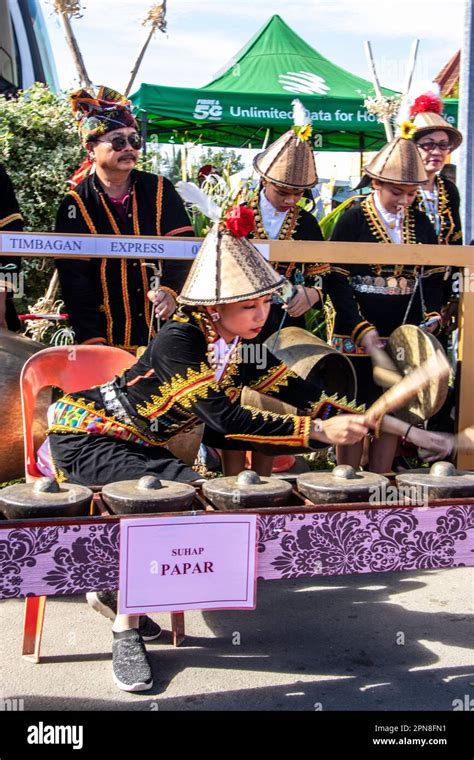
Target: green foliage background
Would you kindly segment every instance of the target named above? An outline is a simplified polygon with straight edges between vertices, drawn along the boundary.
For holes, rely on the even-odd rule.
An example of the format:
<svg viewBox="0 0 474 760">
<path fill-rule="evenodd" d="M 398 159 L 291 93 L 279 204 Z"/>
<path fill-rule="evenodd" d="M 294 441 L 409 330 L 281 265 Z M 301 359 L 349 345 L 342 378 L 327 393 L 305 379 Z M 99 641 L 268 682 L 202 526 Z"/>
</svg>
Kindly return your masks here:
<svg viewBox="0 0 474 760">
<path fill-rule="evenodd" d="M 53 230 L 57 206 L 69 187 L 67 181 L 73 172 L 82 162 L 84 155 L 67 96 L 54 94 L 43 84 L 36 84 L 29 89 L 22 91 L 17 99 L 6 99 L 0 96 L 0 161 L 5 167 L 13 183 L 27 231 L 47 232 Z M 54 267 L 53 262 L 35 258 L 24 258 L 23 269 L 25 276 L 25 298 L 16 302 L 17 312 L 25 311 L 27 304 L 31 304 L 44 294 Z"/>
<path fill-rule="evenodd" d="M 64 195 L 71 188 L 67 181 L 86 157 L 66 93 L 55 94 L 42 84 L 38 83 L 29 89 L 21 91 L 17 99 L 7 99 L 0 96 L 0 161 L 5 167 L 12 181 L 24 220 L 26 231 L 44 232 L 53 231 L 57 208 Z M 45 293 L 54 269 L 52 259 L 24 258 L 22 266 L 25 277 L 25 297 L 14 301 L 17 311 L 23 313 Z M 160 164 L 159 151 L 154 152 L 142 157 L 139 167 L 147 171 L 158 171 Z"/>
</svg>

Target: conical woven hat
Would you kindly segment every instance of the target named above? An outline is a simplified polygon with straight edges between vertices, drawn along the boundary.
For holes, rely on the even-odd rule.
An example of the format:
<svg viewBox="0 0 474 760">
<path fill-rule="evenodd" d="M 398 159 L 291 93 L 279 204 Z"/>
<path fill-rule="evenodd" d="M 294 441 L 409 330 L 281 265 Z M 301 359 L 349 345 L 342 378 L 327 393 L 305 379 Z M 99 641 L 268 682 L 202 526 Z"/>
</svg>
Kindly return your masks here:
<svg viewBox="0 0 474 760">
<path fill-rule="evenodd" d="M 300 139 L 292 128 L 274 142 L 265 150 L 256 156 L 253 163 L 255 169 L 264 179 L 281 186 L 303 189 L 311 188 L 317 184 L 318 179 L 313 152 L 309 141 Z"/>
<path fill-rule="evenodd" d="M 462 142 L 462 136 L 461 132 L 451 125 L 440 115 L 434 112 L 427 111 L 417 114 L 413 120 L 413 123 L 417 128 L 414 140 L 418 141 L 420 137 L 430 132 L 437 130 L 443 130 L 449 134 L 452 150 L 458 148 Z"/>
<path fill-rule="evenodd" d="M 364 173 L 375 179 L 396 184 L 408 184 L 413 185 L 424 184 L 429 180 L 418 150 L 413 140 L 401 137 L 397 137 L 382 148 L 365 168 Z"/>
<path fill-rule="evenodd" d="M 197 255 L 178 299 L 181 304 L 197 305 L 230 303 L 252 299 L 271 293 L 280 288 L 286 283 L 286 279 L 275 270 L 246 238 L 236 237 L 226 229 L 222 230 L 216 224 L 207 235 Z"/>
</svg>

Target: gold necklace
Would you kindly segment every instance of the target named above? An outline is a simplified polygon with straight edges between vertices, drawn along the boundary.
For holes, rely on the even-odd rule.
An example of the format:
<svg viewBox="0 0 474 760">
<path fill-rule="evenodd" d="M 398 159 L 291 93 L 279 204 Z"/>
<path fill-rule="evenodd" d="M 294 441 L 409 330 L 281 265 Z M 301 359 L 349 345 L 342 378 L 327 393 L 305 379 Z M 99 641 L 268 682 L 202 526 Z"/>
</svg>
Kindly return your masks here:
<svg viewBox="0 0 474 760">
<path fill-rule="evenodd" d="M 276 240 L 286 240 L 291 239 L 299 223 L 300 207 L 296 205 L 291 209 L 286 214 Z M 268 235 L 264 226 L 260 206 L 258 193 L 256 193 L 251 200 L 249 204 L 250 208 L 254 211 L 256 232 L 255 237 L 262 239 L 268 239 Z"/>
<path fill-rule="evenodd" d="M 361 208 L 370 230 L 377 242 L 393 243 L 392 239 L 380 218 L 374 203 L 372 195 L 369 196 L 361 202 Z M 402 223 L 401 236 L 401 243 L 416 244 L 414 220 L 410 206 L 405 212 Z"/>
<path fill-rule="evenodd" d="M 386 228 L 379 216 L 373 200 L 373 194 L 371 194 L 361 202 L 360 206 L 371 233 L 377 241 L 375 242 L 394 243 Z M 414 219 L 411 206 L 405 212 L 402 223 L 401 238 L 402 243 L 416 244 L 416 240 Z M 403 272 L 403 265 L 389 265 L 394 267 L 393 275 L 398 276 Z M 377 276 L 381 275 L 383 264 L 371 265 Z"/>
</svg>

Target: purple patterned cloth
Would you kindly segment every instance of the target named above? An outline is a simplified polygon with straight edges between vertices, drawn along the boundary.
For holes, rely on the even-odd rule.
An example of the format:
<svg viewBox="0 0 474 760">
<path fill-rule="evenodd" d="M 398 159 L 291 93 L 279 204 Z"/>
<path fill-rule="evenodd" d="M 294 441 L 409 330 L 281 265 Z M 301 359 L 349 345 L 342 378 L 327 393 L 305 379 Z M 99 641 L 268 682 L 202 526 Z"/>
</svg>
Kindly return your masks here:
<svg viewBox="0 0 474 760">
<path fill-rule="evenodd" d="M 267 579 L 291 578 L 391 571 L 413 571 L 474 565 L 474 505 L 424 508 L 400 508 L 260 515 L 257 522 L 258 536 L 257 577 Z M 88 591 L 115 589 L 118 585 L 119 547 L 119 522 L 97 517 L 94 522 L 81 525 L 9 528 L 0 524 L 0 598 L 6 599 L 34 595 L 56 595 L 83 594 Z"/>
</svg>

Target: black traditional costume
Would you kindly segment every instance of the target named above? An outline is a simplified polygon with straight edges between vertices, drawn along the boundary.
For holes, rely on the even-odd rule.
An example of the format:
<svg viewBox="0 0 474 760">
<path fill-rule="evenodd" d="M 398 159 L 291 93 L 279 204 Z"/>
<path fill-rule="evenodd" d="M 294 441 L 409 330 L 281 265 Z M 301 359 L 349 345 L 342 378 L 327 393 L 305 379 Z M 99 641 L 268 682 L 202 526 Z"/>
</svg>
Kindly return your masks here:
<svg viewBox="0 0 474 760">
<path fill-rule="evenodd" d="M 460 196 L 456 185 L 438 172 L 434 178 L 433 189 L 419 188 L 416 206 L 427 215 L 433 225 L 440 244 L 449 245 L 462 245 L 463 241 L 460 213 Z M 443 104 L 440 97 L 434 93 L 426 93 L 415 99 L 410 114 L 417 129 L 414 137 L 415 143 L 419 146 L 426 144 L 433 132 L 441 131 L 446 133 L 449 139 L 449 153 L 458 148 L 462 141 L 462 133 L 443 118 Z M 450 336 L 457 326 L 459 291 L 453 292 L 453 275 L 458 271 L 458 267 L 446 266 L 443 282 L 443 330 L 439 338 L 444 348 L 448 348 Z M 453 412 L 458 391 L 459 374 L 455 373 L 454 387 L 450 391 L 447 401 L 439 413 L 430 420 L 428 426 L 433 429 L 454 430 L 454 416 Z M 421 155 L 428 155 L 424 150 Z"/>
<path fill-rule="evenodd" d="M 99 259 L 81 260 L 65 259 L 57 261 L 61 287 L 69 317 L 79 343 L 94 342 L 99 338 L 111 345 L 131 348 L 147 344 L 151 320 L 153 319 L 153 306 L 147 297 L 153 270 L 141 265 L 147 261 L 145 248 L 142 259 Z M 59 208 L 56 223 L 56 232 L 124 235 L 165 236 L 194 235 L 182 202 L 171 183 L 164 177 L 132 169 L 129 208 L 123 218 L 103 189 L 96 175 L 92 174 L 66 195 Z M 165 260 L 162 267 L 161 285 L 169 288 L 177 294 L 183 285 L 190 267 L 189 262 Z"/>
<path fill-rule="evenodd" d="M 427 215 L 433 225 L 439 244 L 456 245 L 463 245 L 460 212 L 460 196 L 456 185 L 448 179 L 438 174 L 435 179 L 435 193 L 430 193 L 422 188 L 419 189 L 416 202 L 416 207 Z"/>
<path fill-rule="evenodd" d="M 149 343 L 149 334 L 153 335 L 153 306 L 147 297 L 153 275 L 153 269 L 143 266 L 147 261 L 146 248 L 149 244 L 144 243 L 144 254 L 142 259 L 126 259 L 58 260 L 57 264 L 62 293 L 78 343 L 106 343 L 131 350 Z M 133 169 L 130 174 L 130 186 L 127 194 L 121 201 L 108 197 L 95 173 L 91 173 L 69 192 L 61 202 L 56 219 L 56 232 L 75 234 L 94 234 L 148 236 L 193 236 L 193 230 L 181 200 L 170 182 L 163 177 Z M 137 127 L 127 99 L 109 88 L 100 87 L 96 98 L 83 89 L 71 95 L 73 109 L 79 122 L 84 144 L 90 142 L 107 132 L 122 127 Z M 175 298 L 184 283 L 190 267 L 189 262 L 165 260 L 163 264 L 160 285 Z M 80 177 L 85 176 L 81 166 Z"/>
<path fill-rule="evenodd" d="M 23 220 L 11 181 L 5 169 L 0 164 L 0 232 L 17 231 L 23 231 Z M 18 331 L 21 326 L 13 302 L 14 290 L 17 286 L 21 269 L 21 257 L 0 256 L 0 288 L 5 287 L 7 291 L 6 300 L 6 323 L 9 330 Z"/>
<path fill-rule="evenodd" d="M 460 197 L 456 185 L 448 179 L 436 174 L 433 191 L 420 187 L 415 205 L 428 216 L 434 227 L 440 244 L 462 245 L 462 234 L 460 214 Z M 417 145 L 432 133 L 438 131 L 444 131 L 449 137 L 451 152 L 459 147 L 462 141 L 462 134 L 442 117 L 443 105 L 440 97 L 434 93 L 426 93 L 415 100 L 410 110 L 410 115 L 416 128 L 416 132 L 413 139 Z"/>
<path fill-rule="evenodd" d="M 271 357 L 263 373 L 252 361 L 237 362 L 238 335 L 229 346 L 215 329 L 212 317 L 205 307 L 256 299 L 271 294 L 285 285 L 285 279 L 272 268 L 246 238 L 234 236 L 220 225 L 212 228 L 200 249 L 179 298 L 183 309 L 162 328 L 136 363 L 121 376 L 101 386 L 66 395 L 54 404 L 48 439 L 57 479 L 96 485 L 153 474 L 168 480 L 187 482 L 200 481 L 200 476 L 172 455 L 166 446 L 174 434 L 190 430 L 202 421 L 222 435 L 246 448 L 278 450 L 288 446 L 296 451 L 319 438 L 312 417 L 325 417 L 339 411 L 356 411 L 353 404 L 342 404 L 326 398 L 317 375 L 311 383 L 296 376 L 286 365 Z M 114 679 L 119 687 L 128 691 L 142 691 L 150 688 L 154 680 L 140 631 L 146 630 L 150 639 L 159 636 L 160 628 L 146 618 L 119 616 L 114 620 L 113 665 Z M 294 403 L 299 408 L 308 407 L 306 414 L 278 414 L 239 403 L 243 383 Z M 88 603 L 109 617 L 113 617 L 116 600 L 109 600 L 99 593 L 88 594 Z"/>
<path fill-rule="evenodd" d="M 311 127 L 300 101 L 294 101 L 294 116 L 295 126 L 280 137 L 265 150 L 257 155 L 254 160 L 254 168 L 263 179 L 279 187 L 308 192 L 318 181 L 313 151 L 310 141 Z M 255 214 L 255 230 L 250 237 L 261 239 L 323 241 L 323 236 L 316 218 L 298 204 L 291 208 L 286 212 L 276 210 L 265 195 L 265 187 L 261 185 L 249 204 Z M 302 264 L 282 262 L 274 262 L 272 266 L 294 286 L 303 285 L 317 290 L 319 298 L 314 308 L 321 309 L 323 304 L 324 276 L 330 272 L 329 264 Z M 278 329 L 285 314 L 280 305 L 274 304 L 264 329 L 255 342 L 261 342 Z M 305 327 L 305 316 L 293 317 L 287 314 L 284 321 L 284 327 L 294 326 Z"/>
<path fill-rule="evenodd" d="M 351 358 L 357 374 L 359 403 L 371 404 L 383 391 L 373 382 L 371 360 L 359 343 L 365 334 L 375 327 L 383 341 L 402 323 L 419 324 L 427 319 L 439 317 L 443 301 L 442 287 L 444 267 L 426 267 L 391 264 L 345 264 L 332 266 L 330 277 L 331 296 L 336 312 L 332 343 L 337 349 Z M 436 244 L 437 240 L 433 227 L 426 215 L 412 206 L 405 210 L 402 216 L 387 214 L 379 202 L 377 192 L 373 192 L 362 200 L 355 200 L 345 211 L 337 222 L 331 239 L 335 241 L 424 244 Z M 400 184 L 416 184 L 420 181 L 426 181 L 426 176 L 413 141 L 397 137 L 394 142 L 380 151 L 366 170 L 368 176 Z"/>
</svg>

